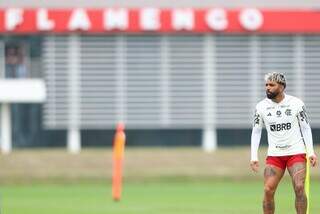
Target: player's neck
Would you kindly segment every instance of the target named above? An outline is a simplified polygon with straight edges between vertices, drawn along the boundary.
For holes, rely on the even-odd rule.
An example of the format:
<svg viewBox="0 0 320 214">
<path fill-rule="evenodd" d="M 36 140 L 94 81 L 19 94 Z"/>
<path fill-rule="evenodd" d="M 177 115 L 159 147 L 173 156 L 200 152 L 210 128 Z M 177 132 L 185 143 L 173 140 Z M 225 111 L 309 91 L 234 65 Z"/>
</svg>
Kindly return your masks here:
<svg viewBox="0 0 320 214">
<path fill-rule="evenodd" d="M 276 103 L 280 103 L 285 97 L 285 94 L 283 93 L 281 93 L 273 99 L 271 100 Z"/>
</svg>

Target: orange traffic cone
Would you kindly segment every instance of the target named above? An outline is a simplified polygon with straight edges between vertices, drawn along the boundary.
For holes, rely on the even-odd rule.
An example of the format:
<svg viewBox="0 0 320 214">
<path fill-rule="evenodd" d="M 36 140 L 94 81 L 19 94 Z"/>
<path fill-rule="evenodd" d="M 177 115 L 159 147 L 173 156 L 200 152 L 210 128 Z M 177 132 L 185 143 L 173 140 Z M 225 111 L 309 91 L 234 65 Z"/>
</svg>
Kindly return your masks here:
<svg viewBox="0 0 320 214">
<path fill-rule="evenodd" d="M 123 161 L 124 155 L 125 141 L 124 124 L 120 122 L 117 126 L 113 144 L 113 167 L 112 188 L 112 196 L 114 201 L 118 201 L 121 199 L 122 185 L 122 175 Z"/>
</svg>

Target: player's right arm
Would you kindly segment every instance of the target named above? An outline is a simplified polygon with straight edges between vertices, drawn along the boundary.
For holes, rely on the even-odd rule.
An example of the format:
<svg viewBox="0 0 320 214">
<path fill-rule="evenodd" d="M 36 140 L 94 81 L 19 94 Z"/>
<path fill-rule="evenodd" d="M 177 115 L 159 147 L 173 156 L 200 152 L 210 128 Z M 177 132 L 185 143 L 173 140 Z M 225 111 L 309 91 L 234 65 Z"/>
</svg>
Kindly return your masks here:
<svg viewBox="0 0 320 214">
<path fill-rule="evenodd" d="M 251 159 L 250 166 L 253 171 L 256 172 L 259 170 L 258 151 L 259 146 L 260 142 L 263 124 L 263 121 L 260 113 L 258 110 L 258 108 L 257 107 L 255 113 L 254 118 L 252 131 L 251 138 Z"/>
</svg>

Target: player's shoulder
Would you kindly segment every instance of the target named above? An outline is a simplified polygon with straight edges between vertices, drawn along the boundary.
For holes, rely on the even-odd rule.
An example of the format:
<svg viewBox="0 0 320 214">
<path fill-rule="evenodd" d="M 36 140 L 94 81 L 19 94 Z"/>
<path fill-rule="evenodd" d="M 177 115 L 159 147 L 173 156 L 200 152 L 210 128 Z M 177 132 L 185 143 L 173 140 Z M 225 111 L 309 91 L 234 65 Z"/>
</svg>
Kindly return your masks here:
<svg viewBox="0 0 320 214">
<path fill-rule="evenodd" d="M 286 97 L 288 101 L 289 102 L 295 105 L 303 106 L 304 104 L 304 102 L 299 98 L 291 95 L 287 95 L 286 93 Z"/>
<path fill-rule="evenodd" d="M 266 98 L 265 98 L 261 100 L 256 104 L 256 109 L 259 110 L 260 110 L 267 107 L 269 104 L 270 106 L 270 100 Z"/>
</svg>

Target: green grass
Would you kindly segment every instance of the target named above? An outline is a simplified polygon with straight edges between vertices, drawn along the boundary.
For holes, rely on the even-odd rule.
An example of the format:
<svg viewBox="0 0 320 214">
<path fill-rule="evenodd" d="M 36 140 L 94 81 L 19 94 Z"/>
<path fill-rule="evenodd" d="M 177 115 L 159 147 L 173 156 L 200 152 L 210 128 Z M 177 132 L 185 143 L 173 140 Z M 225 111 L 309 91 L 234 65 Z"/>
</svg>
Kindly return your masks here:
<svg viewBox="0 0 320 214">
<path fill-rule="evenodd" d="M 58 214 L 152 214 L 236 214 L 255 214 L 262 213 L 261 208 L 262 191 L 263 187 L 261 181 L 202 181 L 169 181 L 128 182 L 124 184 L 123 196 L 121 202 L 115 202 L 111 201 L 110 186 L 107 181 L 105 183 L 59 184 L 33 184 L 5 185 L 1 187 L 1 213 L 4 214 Z M 288 180 L 283 180 L 279 187 L 276 197 L 276 213 L 283 214 L 290 214 L 295 213 L 294 208 L 294 199 L 291 184 Z M 312 189 L 311 214 L 320 213 L 320 198 L 319 189 L 320 185 L 314 181 L 312 184 Z"/>
</svg>

